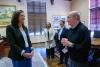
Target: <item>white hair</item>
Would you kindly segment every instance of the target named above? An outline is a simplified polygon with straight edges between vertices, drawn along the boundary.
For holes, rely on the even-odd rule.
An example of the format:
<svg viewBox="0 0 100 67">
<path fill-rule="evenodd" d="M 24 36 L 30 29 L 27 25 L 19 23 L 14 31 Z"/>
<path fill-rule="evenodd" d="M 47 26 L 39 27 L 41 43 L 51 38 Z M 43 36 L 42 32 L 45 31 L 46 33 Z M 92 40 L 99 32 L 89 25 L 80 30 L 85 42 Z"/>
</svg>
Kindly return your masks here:
<svg viewBox="0 0 100 67">
<path fill-rule="evenodd" d="M 76 19 L 80 21 L 80 13 L 77 11 L 72 11 L 68 13 L 68 16 L 72 16 L 76 18 L 78 18 Z"/>
</svg>

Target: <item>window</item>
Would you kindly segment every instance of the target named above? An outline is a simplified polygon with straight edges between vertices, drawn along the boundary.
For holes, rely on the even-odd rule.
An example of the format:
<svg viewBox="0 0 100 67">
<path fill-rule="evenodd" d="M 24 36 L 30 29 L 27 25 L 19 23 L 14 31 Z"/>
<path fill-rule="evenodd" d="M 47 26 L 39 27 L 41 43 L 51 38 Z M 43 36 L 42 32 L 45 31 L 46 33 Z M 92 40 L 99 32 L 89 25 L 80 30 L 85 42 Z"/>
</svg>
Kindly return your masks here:
<svg viewBox="0 0 100 67">
<path fill-rule="evenodd" d="M 35 35 L 41 35 L 43 31 L 44 26 L 45 28 L 46 22 L 46 0 L 33 0 L 32 2 L 28 2 L 27 4 L 28 12 L 28 20 L 29 24 L 28 22 L 29 28 L 29 32 L 34 34 Z"/>
<path fill-rule="evenodd" d="M 100 0 L 90 0 L 90 28 L 92 31 L 96 30 L 100 30 Z"/>
</svg>

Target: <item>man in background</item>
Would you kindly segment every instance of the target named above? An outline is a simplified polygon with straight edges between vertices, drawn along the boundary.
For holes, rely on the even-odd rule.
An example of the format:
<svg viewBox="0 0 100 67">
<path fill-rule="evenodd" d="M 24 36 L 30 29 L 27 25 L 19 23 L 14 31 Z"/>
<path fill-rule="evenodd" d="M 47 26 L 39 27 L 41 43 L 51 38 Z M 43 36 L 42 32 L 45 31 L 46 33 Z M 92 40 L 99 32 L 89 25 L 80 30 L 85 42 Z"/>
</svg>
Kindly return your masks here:
<svg viewBox="0 0 100 67">
<path fill-rule="evenodd" d="M 64 63 L 64 55 L 65 55 L 62 50 L 66 47 L 64 46 L 63 46 L 61 42 L 62 38 L 66 38 L 66 36 L 68 33 L 67 34 L 68 30 L 65 26 L 65 21 L 61 20 L 60 23 L 60 28 L 56 34 L 54 38 L 56 42 L 56 45 L 60 54 L 60 60 L 58 64 L 59 65 Z"/>
</svg>

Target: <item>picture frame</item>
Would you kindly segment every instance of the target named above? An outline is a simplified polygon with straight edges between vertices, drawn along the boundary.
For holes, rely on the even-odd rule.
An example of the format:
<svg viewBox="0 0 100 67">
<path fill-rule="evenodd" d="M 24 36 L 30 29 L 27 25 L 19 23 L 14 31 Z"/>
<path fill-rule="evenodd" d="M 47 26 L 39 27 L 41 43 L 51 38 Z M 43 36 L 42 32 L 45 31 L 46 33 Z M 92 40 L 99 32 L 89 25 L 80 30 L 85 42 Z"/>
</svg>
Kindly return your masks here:
<svg viewBox="0 0 100 67">
<path fill-rule="evenodd" d="M 16 10 L 16 6 L 14 5 L 0 5 L 0 27 L 6 27 L 6 26 L 11 24 L 11 20 L 13 12 Z"/>
</svg>

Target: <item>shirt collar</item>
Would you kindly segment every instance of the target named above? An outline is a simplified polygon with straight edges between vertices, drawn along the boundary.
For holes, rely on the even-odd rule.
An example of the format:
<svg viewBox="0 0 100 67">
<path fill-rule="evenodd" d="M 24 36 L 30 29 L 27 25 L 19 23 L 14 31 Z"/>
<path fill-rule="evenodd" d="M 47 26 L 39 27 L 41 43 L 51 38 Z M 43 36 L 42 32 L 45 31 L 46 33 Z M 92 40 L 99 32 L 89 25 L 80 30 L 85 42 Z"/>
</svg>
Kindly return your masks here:
<svg viewBox="0 0 100 67">
<path fill-rule="evenodd" d="M 62 29 L 66 26 L 62 27 L 60 28 Z"/>
<path fill-rule="evenodd" d="M 72 29 L 76 28 L 79 23 L 79 20 L 75 25 L 71 27 Z"/>
</svg>

